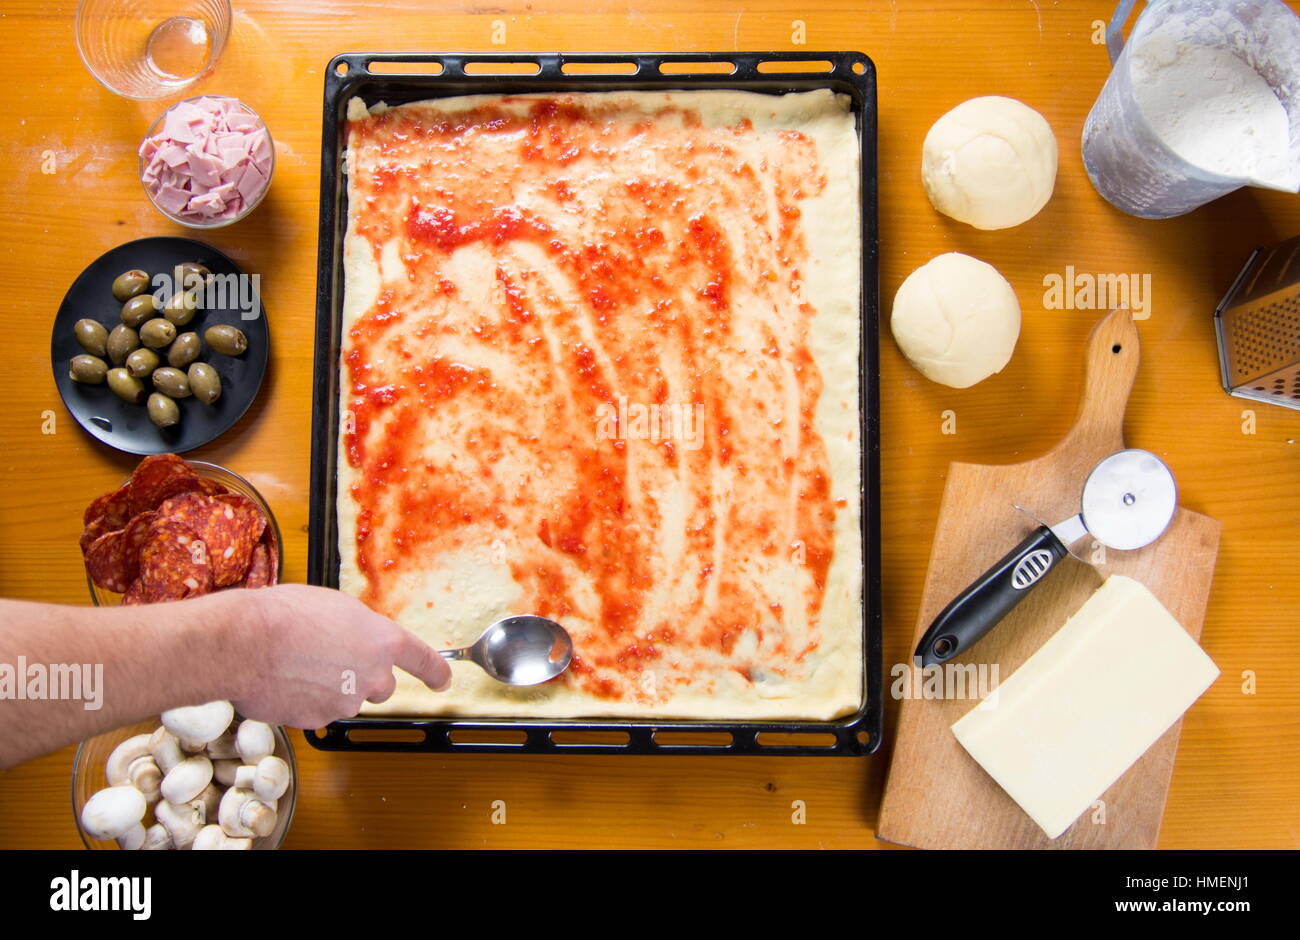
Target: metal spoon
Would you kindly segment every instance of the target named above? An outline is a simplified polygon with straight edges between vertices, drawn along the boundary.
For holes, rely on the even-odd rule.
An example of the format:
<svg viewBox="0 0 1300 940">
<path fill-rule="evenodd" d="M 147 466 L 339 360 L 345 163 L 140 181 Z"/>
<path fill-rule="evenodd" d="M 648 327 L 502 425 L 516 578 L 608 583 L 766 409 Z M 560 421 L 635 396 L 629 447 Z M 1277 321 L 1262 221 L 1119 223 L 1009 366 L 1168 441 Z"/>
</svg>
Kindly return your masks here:
<svg viewBox="0 0 1300 940">
<path fill-rule="evenodd" d="M 449 661 L 469 660 L 479 665 L 492 678 L 507 685 L 530 686 L 547 681 L 563 673 L 572 662 L 573 644 L 568 632 L 557 623 L 539 616 L 521 615 L 502 619 L 490 625 L 471 647 L 440 651 L 442 656 Z"/>
</svg>

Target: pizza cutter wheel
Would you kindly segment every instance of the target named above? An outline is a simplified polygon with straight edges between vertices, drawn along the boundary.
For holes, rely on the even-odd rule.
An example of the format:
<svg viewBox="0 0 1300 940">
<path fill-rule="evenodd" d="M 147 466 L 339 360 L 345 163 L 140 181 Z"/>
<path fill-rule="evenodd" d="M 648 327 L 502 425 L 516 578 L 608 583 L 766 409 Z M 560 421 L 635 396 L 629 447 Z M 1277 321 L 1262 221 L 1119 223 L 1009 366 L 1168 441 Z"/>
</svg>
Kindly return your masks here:
<svg viewBox="0 0 1300 940">
<path fill-rule="evenodd" d="M 1094 467 L 1083 486 L 1080 512 L 1053 526 L 1041 525 L 947 605 L 925 632 L 915 652 L 923 667 L 941 664 L 964 652 L 995 626 L 1070 552 L 1070 546 L 1088 534 L 1109 549 L 1127 551 L 1141 548 L 1155 541 L 1167 529 L 1177 507 L 1177 488 L 1172 473 L 1159 457 L 1145 450 L 1129 449 L 1110 454 Z"/>
</svg>

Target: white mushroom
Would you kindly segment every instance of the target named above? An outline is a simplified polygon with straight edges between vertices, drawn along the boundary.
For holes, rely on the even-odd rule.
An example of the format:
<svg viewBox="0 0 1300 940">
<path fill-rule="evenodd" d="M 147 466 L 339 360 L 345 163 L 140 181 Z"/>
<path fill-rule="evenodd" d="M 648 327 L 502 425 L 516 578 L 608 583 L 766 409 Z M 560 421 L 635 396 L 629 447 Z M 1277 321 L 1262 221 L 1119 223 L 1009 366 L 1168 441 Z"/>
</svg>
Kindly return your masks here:
<svg viewBox="0 0 1300 940">
<path fill-rule="evenodd" d="M 142 792 L 150 805 L 158 800 L 162 774 L 153 758 L 149 749 L 150 734 L 140 734 L 127 739 L 118 745 L 110 755 L 105 768 L 107 782 L 111 786 L 131 785 Z"/>
<path fill-rule="evenodd" d="M 140 734 L 125 739 L 112 751 L 105 765 L 106 780 L 110 786 L 120 786 L 130 783 L 129 770 L 133 762 L 140 758 L 152 758 L 149 746 L 150 734 Z"/>
<path fill-rule="evenodd" d="M 227 701 L 215 701 L 206 704 L 172 709 L 162 713 L 162 724 L 178 738 L 181 748 L 192 753 L 203 749 L 208 743 L 220 737 L 233 720 L 233 706 Z"/>
<path fill-rule="evenodd" d="M 275 801 L 284 795 L 290 785 L 290 767 L 284 760 L 274 755 L 269 755 L 258 762 L 252 787 L 259 799 L 265 802 Z"/>
<path fill-rule="evenodd" d="M 165 827 L 175 848 L 183 850 L 189 849 L 203 824 L 198 810 L 188 804 L 174 804 L 163 800 L 154 807 L 155 818 Z"/>
<path fill-rule="evenodd" d="M 220 826 L 215 824 L 211 824 L 206 826 L 200 831 L 193 844 L 193 850 L 246 850 L 252 848 L 252 838 L 234 838 L 227 836 Z"/>
<path fill-rule="evenodd" d="M 220 736 L 206 745 L 205 753 L 211 760 L 226 759 L 233 759 L 239 757 L 236 745 L 236 737 L 234 729 L 229 729 Z"/>
<path fill-rule="evenodd" d="M 213 767 L 211 762 L 205 755 L 195 754 L 172 768 L 162 780 L 161 789 L 163 799 L 174 804 L 182 804 L 194 799 L 209 785 L 213 776 Z"/>
<path fill-rule="evenodd" d="M 146 830 L 144 841 L 140 848 L 144 850 L 170 850 L 173 846 L 171 837 L 165 826 L 160 823 L 155 823 Z"/>
<path fill-rule="evenodd" d="M 150 752 L 161 771 L 165 775 L 177 764 L 184 760 L 186 756 L 180 746 L 178 739 L 164 726 L 160 726 L 149 738 Z"/>
<path fill-rule="evenodd" d="M 234 785 L 237 772 L 242 765 L 240 759 L 219 759 L 213 761 L 215 781 L 223 786 L 229 787 Z"/>
<path fill-rule="evenodd" d="M 233 787 L 244 789 L 253 790 L 255 785 L 257 770 L 256 765 L 242 765 L 236 769 Z"/>
<path fill-rule="evenodd" d="M 258 799 L 252 791 L 239 788 L 231 788 L 223 795 L 218 814 L 218 819 L 222 829 L 228 836 L 240 838 L 261 837 L 268 835 L 274 829 L 276 822 L 276 808 Z"/>
<path fill-rule="evenodd" d="M 260 721 L 245 720 L 239 726 L 236 739 L 238 752 L 245 764 L 254 765 L 264 757 L 273 753 L 275 748 L 274 734 L 270 725 Z"/>
<path fill-rule="evenodd" d="M 148 807 L 144 795 L 131 785 L 110 787 L 93 794 L 82 809 L 81 820 L 84 829 L 94 839 L 104 841 L 121 837 L 139 825 Z"/>
<path fill-rule="evenodd" d="M 209 782 L 205 788 L 194 799 L 187 801 L 188 805 L 195 807 L 201 814 L 204 823 L 209 823 L 217 819 L 218 810 L 223 791 L 216 784 Z"/>
<path fill-rule="evenodd" d="M 138 823 L 121 836 L 116 840 L 120 849 L 129 851 L 133 851 L 142 849 L 146 840 L 147 834 L 145 827 L 142 824 Z"/>
</svg>

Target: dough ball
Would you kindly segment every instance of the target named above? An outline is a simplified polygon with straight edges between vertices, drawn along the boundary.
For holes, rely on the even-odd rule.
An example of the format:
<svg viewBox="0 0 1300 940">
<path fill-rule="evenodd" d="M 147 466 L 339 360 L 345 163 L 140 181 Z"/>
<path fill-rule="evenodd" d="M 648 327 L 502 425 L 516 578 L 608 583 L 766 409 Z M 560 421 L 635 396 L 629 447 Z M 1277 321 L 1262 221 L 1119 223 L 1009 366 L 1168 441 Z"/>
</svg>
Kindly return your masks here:
<svg viewBox="0 0 1300 940">
<path fill-rule="evenodd" d="M 967 388 L 1002 370 L 1011 358 L 1020 332 L 1020 308 L 1013 288 L 993 266 L 967 255 L 953 252 L 939 255 L 910 274 L 895 293 L 890 326 L 898 346 L 913 366 L 933 381 L 956 388 Z"/>
<path fill-rule="evenodd" d="M 1057 145 L 1048 122 L 1037 112 L 1016 99 L 990 96 L 970 99 L 940 117 L 929 130 L 923 145 L 922 179 L 932 205 L 942 213 L 983 230 L 1003 229 L 1020 224 L 1035 216 L 1052 196 L 1058 163 Z"/>
</svg>

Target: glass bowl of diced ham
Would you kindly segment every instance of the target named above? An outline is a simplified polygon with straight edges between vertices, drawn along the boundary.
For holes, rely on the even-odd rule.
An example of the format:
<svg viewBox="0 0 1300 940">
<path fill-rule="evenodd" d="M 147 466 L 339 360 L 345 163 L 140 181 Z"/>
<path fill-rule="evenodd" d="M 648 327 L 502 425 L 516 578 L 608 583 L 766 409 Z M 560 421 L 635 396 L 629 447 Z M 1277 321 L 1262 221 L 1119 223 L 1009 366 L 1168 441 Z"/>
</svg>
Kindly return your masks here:
<svg viewBox="0 0 1300 940">
<path fill-rule="evenodd" d="M 243 218 L 261 202 L 269 187 L 275 164 L 275 150 L 269 131 L 259 115 L 236 98 L 207 95 L 182 100 L 163 113 L 150 128 L 139 149 L 141 182 L 151 202 L 163 215 L 187 227 L 208 229 L 226 226 Z"/>
</svg>

